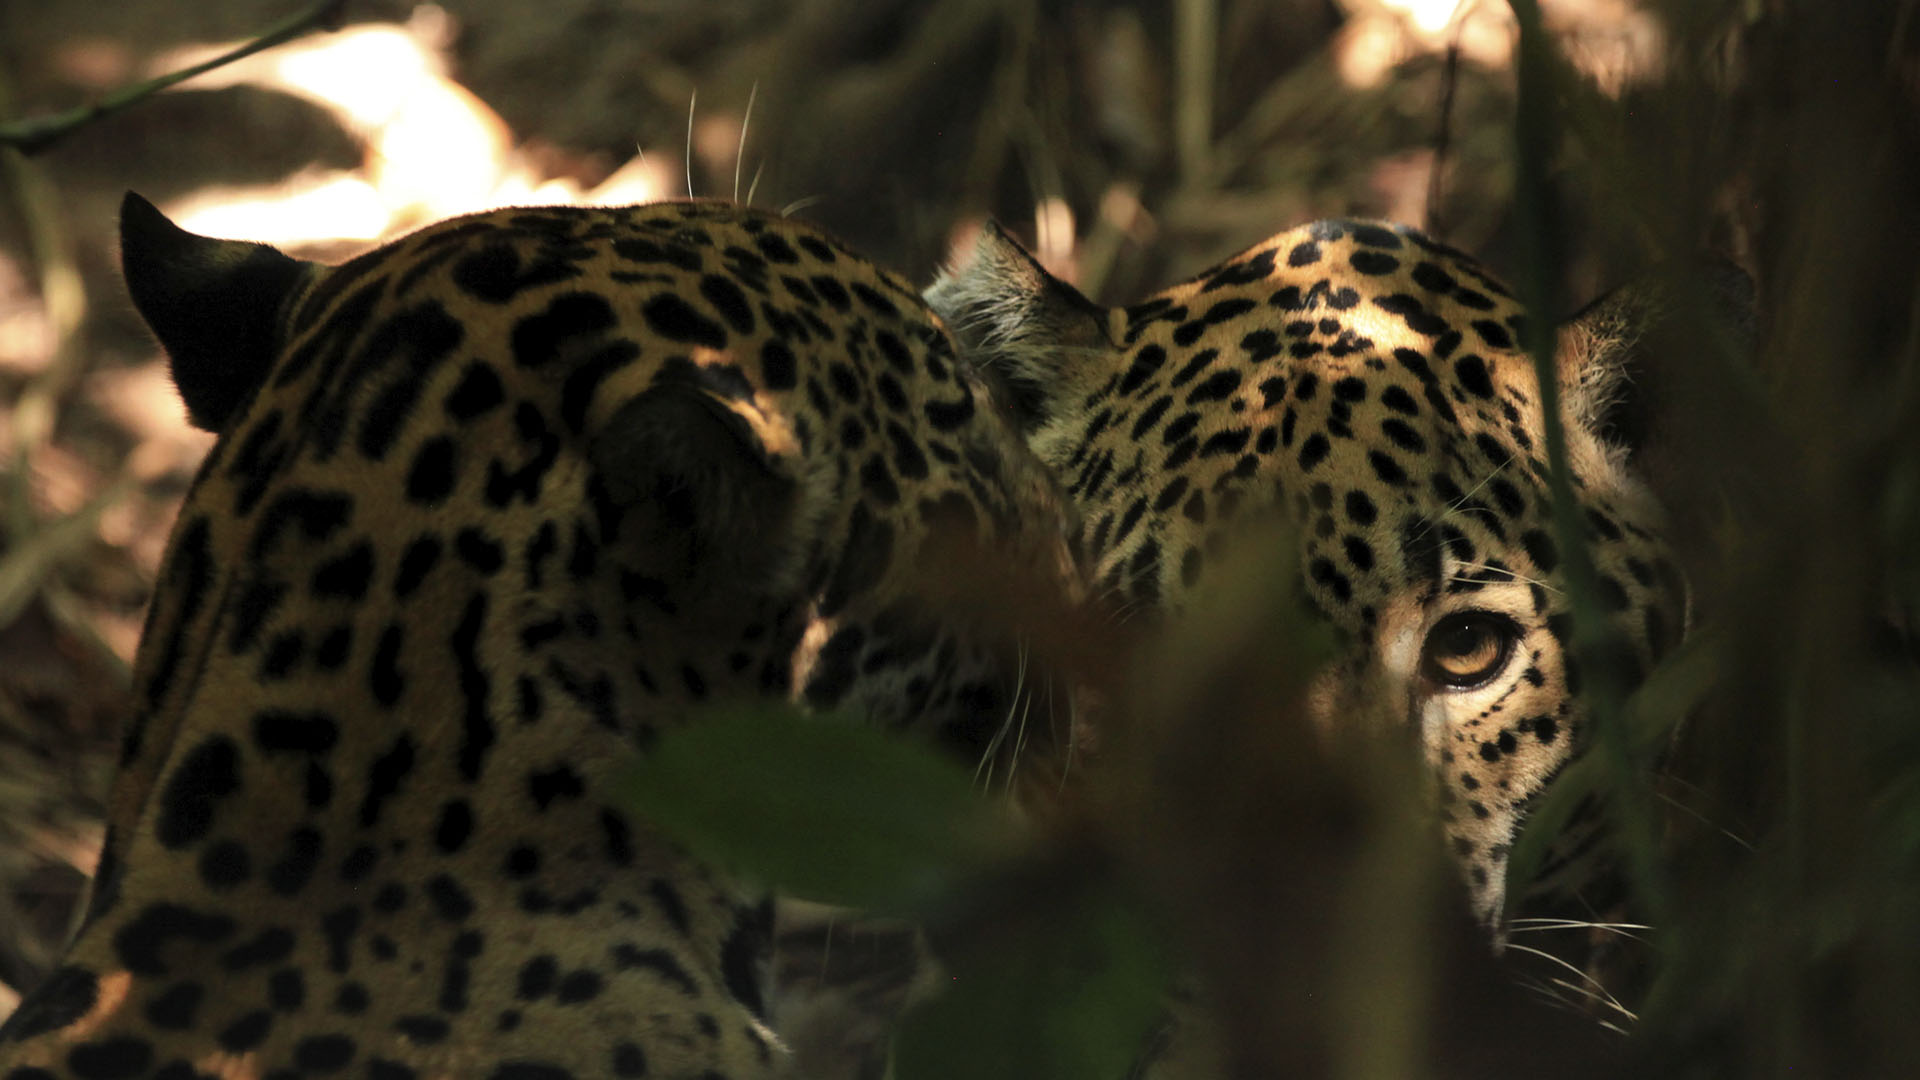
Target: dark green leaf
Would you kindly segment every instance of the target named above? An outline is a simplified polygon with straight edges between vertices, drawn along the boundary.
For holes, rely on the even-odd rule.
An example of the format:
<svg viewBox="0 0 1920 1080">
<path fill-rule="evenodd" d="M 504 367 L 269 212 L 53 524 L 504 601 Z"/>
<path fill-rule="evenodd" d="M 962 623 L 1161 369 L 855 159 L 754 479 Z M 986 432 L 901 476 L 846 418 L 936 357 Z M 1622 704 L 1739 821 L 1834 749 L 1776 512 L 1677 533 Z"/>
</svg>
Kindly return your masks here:
<svg viewBox="0 0 1920 1080">
<path fill-rule="evenodd" d="M 900 1080 L 1016 1080 L 1114 1080 L 1123 1076 L 1144 1047 L 1149 1026 L 1161 1015 L 1166 978 L 1149 926 L 1134 910 L 1107 896 L 1087 891 L 1062 903 L 1058 897 L 1039 900 L 1039 906 L 1051 906 L 1050 918 L 1023 922 L 1018 931 L 979 944 L 976 954 L 951 963 L 941 996 L 909 1017 L 896 1043 L 894 1075 Z"/>
<path fill-rule="evenodd" d="M 794 896 L 866 908 L 892 910 L 942 888 L 961 867 L 984 859 L 1011 842 L 1007 819 L 971 784 L 969 773 L 925 747 L 838 718 L 807 715 L 793 708 L 715 710 L 665 736 L 630 774 L 628 789 L 633 805 L 656 826 L 701 857 Z"/>
</svg>

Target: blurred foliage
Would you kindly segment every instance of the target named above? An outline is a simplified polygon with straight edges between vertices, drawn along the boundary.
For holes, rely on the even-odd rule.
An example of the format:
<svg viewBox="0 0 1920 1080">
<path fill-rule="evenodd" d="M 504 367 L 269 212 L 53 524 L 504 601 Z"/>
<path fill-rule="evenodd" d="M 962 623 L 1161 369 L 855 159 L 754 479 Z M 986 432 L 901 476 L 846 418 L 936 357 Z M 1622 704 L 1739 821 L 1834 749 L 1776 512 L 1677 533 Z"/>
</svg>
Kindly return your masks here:
<svg viewBox="0 0 1920 1080">
<path fill-rule="evenodd" d="M 763 886 L 804 899 L 898 913 L 953 889 L 956 875 L 978 867 L 1007 845 L 1010 825 L 974 790 L 971 771 L 928 750 L 836 716 L 809 716 L 794 709 L 721 709 L 668 736 L 630 770 L 629 799 L 655 824 L 709 860 Z"/>
<path fill-rule="evenodd" d="M 1017 914 L 997 922 L 992 938 L 951 955 L 949 977 L 939 996 L 905 1018 L 894 1052 L 894 1075 L 901 1080 L 974 1080 L 981 1077 L 1046 1077 L 1061 1080 L 1109 1080 L 1126 1075 L 1161 1010 L 1167 979 L 1153 932 L 1138 911 L 1108 891 L 1059 892 L 1032 892 Z"/>
<path fill-rule="evenodd" d="M 1904 1076 L 1920 1055 L 1920 633 L 1920 23 L 1914 0 L 1648 0 L 1638 9 L 1662 30 L 1630 79 L 1584 62 L 1641 16 L 1625 2 L 1542 3 L 1551 54 L 1527 77 L 1536 120 L 1517 133 L 1511 68 L 1398 39 L 1377 82 L 1353 86 L 1341 66 L 1374 2 L 991 3 L 726 0 L 629 5 L 553 0 L 536 26 L 514 4 L 453 2 L 459 77 L 534 142 L 522 149 L 591 180 L 641 144 L 657 155 L 688 142 L 688 93 L 732 116 L 759 85 L 745 165 L 764 164 L 763 205 L 813 200 L 806 213 L 887 262 L 924 277 L 960 223 L 993 212 L 1097 297 L 1127 301 L 1299 220 L 1350 213 L 1408 218 L 1485 259 L 1556 312 L 1645 266 L 1715 250 L 1753 274 L 1761 297 L 1757 347 L 1743 349 L 1691 318 L 1654 344 L 1659 439 L 1646 464 L 1673 517 L 1673 538 L 1693 588 L 1693 639 L 1613 712 L 1621 751 L 1574 765 L 1523 839 L 1517 866 L 1583 798 L 1646 807 L 1647 821 L 1612 838 L 1632 873 L 1617 897 L 1554 932 L 1519 931 L 1501 962 L 1467 924 L 1416 827 L 1406 763 L 1375 746 L 1325 746 L 1289 709 L 1319 645 L 1281 582 L 1250 566 L 1242 596 L 1221 598 L 1187 639 L 1141 643 L 1122 627 L 1097 650 L 1054 649 L 1107 708 L 1061 800 L 1008 858 L 969 870 L 964 780 L 812 721 L 760 760 L 745 729 L 713 727 L 653 797 L 692 800 L 727 761 L 781 807 L 708 830 L 772 880 L 817 868 L 803 835 L 754 828 L 834 790 L 804 835 L 829 836 L 843 857 L 812 884 L 843 898 L 884 894 L 889 866 L 959 884 L 909 892 L 960 983 L 900 1050 L 899 1078 L 1019 1074 L 983 1055 L 1066 1045 L 1044 1076 L 1100 1075 L 1140 1023 L 1164 937 L 1206 1018 L 1170 1029 L 1174 1062 L 1225 1058 L 1235 1076 Z M 235 174 L 287 171 L 351 142 L 315 110 L 260 92 L 176 93 L 88 128 L 33 162 L 8 157 L 0 196 L 0 333 L 53 342 L 36 359 L 0 349 L 0 579 L 9 617 L 0 628 L 0 983 L 23 986 L 46 968 L 90 861 L 112 732 L 126 712 L 122 664 L 193 449 L 127 463 L 152 437 L 109 406 L 107 390 L 152 359 L 113 282 L 109 208 L 130 184 L 166 196 Z M 0 10 L 0 119 L 72 106 L 91 92 L 74 57 L 135 57 L 184 41 L 242 37 L 286 13 L 286 4 L 13 5 Z M 729 191 L 739 144 L 677 164 L 702 194 Z M 1638 1019 L 1584 1005 L 1634 1035 L 1617 1039 L 1557 1003 L 1612 996 Z M 1072 239 L 1034 237 L 1037 205 L 1065 207 Z M 405 15 L 402 4 L 353 4 L 348 18 Z M 1573 968 L 1514 955 L 1535 946 Z M 1651 932 L 1618 931 L 1657 911 Z"/>
<path fill-rule="evenodd" d="M 793 709 L 731 710 L 722 707 L 671 733 L 630 772 L 630 797 L 650 821 L 704 859 L 787 895 L 910 917 L 931 928 L 941 945 L 945 992 L 911 1018 L 896 1047 L 898 1076 L 924 1080 L 1030 1075 L 1070 1080 L 1123 1076 L 1159 1010 L 1166 979 L 1146 924 L 1079 852 L 1043 856 L 1001 805 L 979 798 L 970 771 L 927 748 L 841 718 L 810 716 Z"/>
</svg>

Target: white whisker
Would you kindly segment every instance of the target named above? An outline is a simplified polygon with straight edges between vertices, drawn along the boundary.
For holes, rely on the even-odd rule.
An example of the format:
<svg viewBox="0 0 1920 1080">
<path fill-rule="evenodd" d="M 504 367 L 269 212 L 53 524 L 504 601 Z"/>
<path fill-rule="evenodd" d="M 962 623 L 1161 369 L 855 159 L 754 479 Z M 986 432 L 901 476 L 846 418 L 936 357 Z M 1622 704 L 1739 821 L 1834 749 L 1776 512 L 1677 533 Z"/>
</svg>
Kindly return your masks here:
<svg viewBox="0 0 1920 1080">
<path fill-rule="evenodd" d="M 1613 997 L 1599 981 L 1569 962 L 1548 952 L 1509 941 L 1507 948 L 1539 957 L 1566 970 L 1584 983 L 1585 987 L 1569 985 L 1565 988 L 1596 1002 L 1601 1002 L 1631 1020 L 1638 1020 L 1637 1016 Z"/>
<path fill-rule="evenodd" d="M 1604 999 L 1600 995 L 1559 978 L 1544 978 L 1530 976 L 1519 979 L 1517 985 L 1546 1003 L 1567 1010 L 1579 1013 L 1596 1025 L 1621 1035 L 1629 1035 L 1631 1030 L 1593 1012 L 1596 1006 L 1617 1011 L 1625 1017 L 1628 1023 L 1637 1022 L 1637 1016 Z"/>
<path fill-rule="evenodd" d="M 1021 694 L 1019 701 L 1019 718 L 1017 724 L 1013 751 L 1010 757 L 1005 785 L 1006 790 L 1011 791 L 1015 783 L 1018 769 L 1026 750 L 1028 739 L 1028 721 L 1031 716 L 1032 700 L 1031 694 Z"/>
<path fill-rule="evenodd" d="M 1523 917 L 1510 920 L 1508 925 L 1510 930 L 1600 929 L 1612 931 L 1650 931 L 1652 927 L 1644 924 L 1624 923 L 1610 923 L 1541 917 Z"/>
<path fill-rule="evenodd" d="M 1558 595 L 1563 591 L 1550 582 L 1518 573 L 1504 566 L 1497 570 L 1484 563 L 1464 564 L 1446 577 L 1451 582 L 1494 583 L 1496 579 L 1472 576 L 1476 574 L 1505 573 L 1507 577 L 1497 583 L 1521 583 L 1537 586 L 1550 593 Z"/>
<path fill-rule="evenodd" d="M 1512 465 L 1518 459 L 1510 456 L 1464 491 L 1459 499 L 1451 500 L 1438 516 L 1427 521 L 1424 528 L 1413 534 L 1411 539 L 1415 541 L 1422 539 L 1449 517 L 1458 515 L 1466 502 Z"/>
<path fill-rule="evenodd" d="M 749 98 L 743 116 L 736 152 L 733 186 L 733 200 L 738 203 L 740 195 L 740 175 L 746 141 L 755 99 L 757 95 L 757 79 L 750 88 Z"/>
<path fill-rule="evenodd" d="M 745 204 L 751 206 L 753 202 L 755 192 L 759 183 L 764 166 L 764 160 L 757 165 L 748 189 Z"/>
<path fill-rule="evenodd" d="M 974 779 L 981 787 L 990 789 L 993 785 L 993 773 L 999 753 L 1010 731 L 1015 729 L 1015 713 L 1020 710 L 1026 681 L 1027 653 L 1024 644 L 1018 647 L 1014 687 L 1007 713 L 977 764 Z M 1006 785 L 1011 788 L 1014 762 L 1009 761 Z M 1016 738 L 1015 749 L 1016 757 L 1022 743 Z"/>
<path fill-rule="evenodd" d="M 1699 811 L 1683 802 L 1668 792 L 1657 790 L 1653 793 L 1657 799 L 1710 827 L 1744 850 L 1751 853 L 1758 850 L 1754 843 L 1706 817 Z"/>
<path fill-rule="evenodd" d="M 688 199 L 694 198 L 694 187 L 691 173 L 693 156 L 692 146 L 693 138 L 693 128 L 697 95 L 697 89 L 690 94 L 688 119 L 686 129 L 685 166 L 685 175 Z"/>
</svg>

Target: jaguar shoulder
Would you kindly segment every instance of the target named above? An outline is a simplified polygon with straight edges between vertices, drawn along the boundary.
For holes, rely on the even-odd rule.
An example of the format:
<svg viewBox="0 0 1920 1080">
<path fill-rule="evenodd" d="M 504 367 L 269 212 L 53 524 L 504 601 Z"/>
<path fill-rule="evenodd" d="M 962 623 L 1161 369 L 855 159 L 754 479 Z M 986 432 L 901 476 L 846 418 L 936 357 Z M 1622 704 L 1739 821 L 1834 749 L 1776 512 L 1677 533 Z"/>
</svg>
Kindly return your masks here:
<svg viewBox="0 0 1920 1080">
<path fill-rule="evenodd" d="M 0 1027 L 0 1075 L 10 1079 L 233 1076 L 742 1077 L 786 1071 L 765 990 L 769 904 L 655 834 L 614 789 L 624 763 L 716 701 L 794 699 L 925 732 L 968 753 L 983 748 L 1014 687 L 1011 650 L 986 627 L 946 618 L 917 563 L 954 538 L 1064 582 L 1069 528 L 1057 489 L 955 359 L 953 343 L 908 285 L 807 226 L 719 203 L 502 210 L 442 222 L 335 268 L 307 264 L 260 245 L 195 237 L 132 195 L 123 206 L 123 256 L 131 295 L 164 345 L 192 420 L 220 435 L 181 509 L 136 664 L 138 704 L 108 812 L 109 836 L 89 910 L 59 969 Z"/>
</svg>

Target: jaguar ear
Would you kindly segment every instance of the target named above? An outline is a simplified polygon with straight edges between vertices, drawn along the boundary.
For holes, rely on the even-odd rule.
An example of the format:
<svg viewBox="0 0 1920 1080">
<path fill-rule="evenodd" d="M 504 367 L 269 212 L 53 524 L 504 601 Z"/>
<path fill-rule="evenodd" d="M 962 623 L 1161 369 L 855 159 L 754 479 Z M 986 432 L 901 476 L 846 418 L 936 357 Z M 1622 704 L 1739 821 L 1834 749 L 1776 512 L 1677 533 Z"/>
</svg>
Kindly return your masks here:
<svg viewBox="0 0 1920 1080">
<path fill-rule="evenodd" d="M 807 547 L 822 518 L 825 499 L 805 473 L 799 441 L 784 417 L 759 409 L 751 395 L 709 386 L 695 363 L 673 364 L 644 390 L 612 407 L 605 419 L 592 425 L 588 454 L 609 496 L 638 521 L 637 539 L 667 560 L 680 578 L 716 586 L 778 591 L 797 584 Z"/>
<path fill-rule="evenodd" d="M 1660 457 L 1674 432 L 1674 415 L 1725 371 L 1724 358 L 1745 356 L 1755 343 L 1757 320 L 1755 290 L 1751 278 L 1735 265 L 1721 260 L 1699 260 L 1665 266 L 1596 300 L 1562 325 L 1558 334 L 1557 357 L 1565 410 L 1571 430 L 1589 436 L 1616 467 L 1630 467 L 1644 473 L 1648 457 Z"/>
<path fill-rule="evenodd" d="M 147 200 L 130 191 L 123 198 L 120 215 L 122 265 L 127 287 L 138 310 L 169 355 L 172 376 L 195 426 L 218 433 L 265 376 L 278 343 L 277 327 L 287 299 L 315 268 L 263 244 L 208 238 L 179 228 Z"/>
<path fill-rule="evenodd" d="M 1072 399 L 1077 377 L 1097 367 L 1094 357 L 1115 347 L 1108 333 L 1110 311 L 1090 301 L 1072 286 L 1052 276 L 993 220 L 983 223 L 972 249 L 956 258 L 923 294 L 930 307 L 945 321 L 969 357 L 1008 387 L 1011 407 L 1017 422 L 1028 432 L 1040 426 L 1057 411 L 1056 403 Z"/>
</svg>

